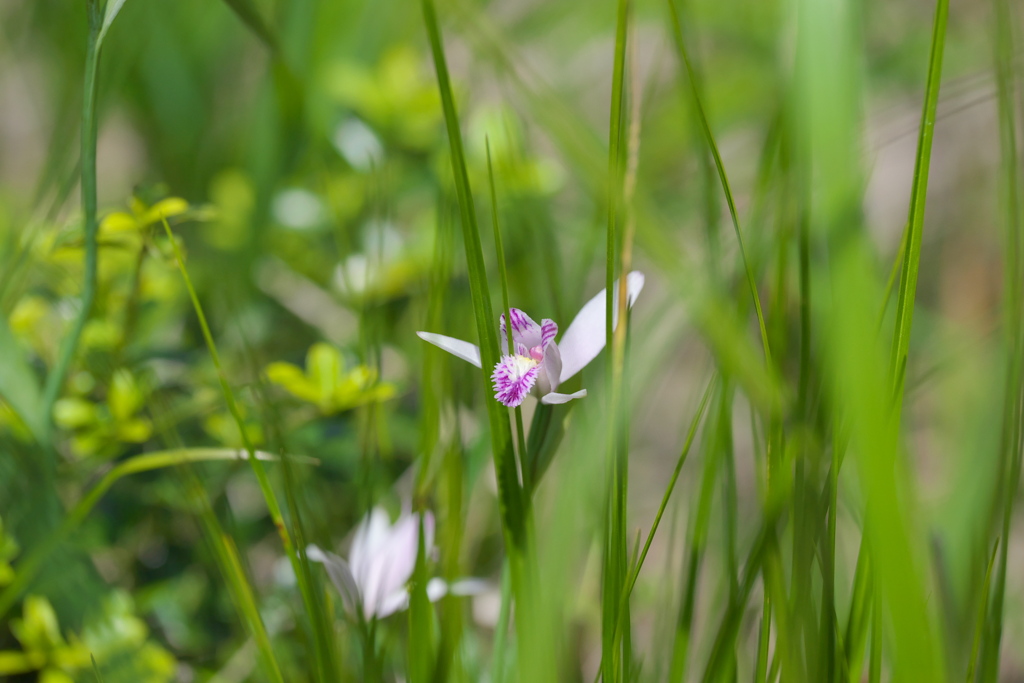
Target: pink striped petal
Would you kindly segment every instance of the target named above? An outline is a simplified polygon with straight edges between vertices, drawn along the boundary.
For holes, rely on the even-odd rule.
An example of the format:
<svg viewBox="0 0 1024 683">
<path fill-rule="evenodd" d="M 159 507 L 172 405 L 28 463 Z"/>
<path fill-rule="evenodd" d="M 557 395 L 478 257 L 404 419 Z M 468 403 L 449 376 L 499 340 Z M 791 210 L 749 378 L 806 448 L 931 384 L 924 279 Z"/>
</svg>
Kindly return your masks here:
<svg viewBox="0 0 1024 683">
<path fill-rule="evenodd" d="M 546 348 L 554 339 L 558 331 L 558 327 L 556 323 L 549 319 L 543 319 L 541 325 L 541 344 L 542 348 Z"/>
<path fill-rule="evenodd" d="M 511 308 L 510 313 L 512 320 L 513 340 L 517 343 L 521 343 L 530 348 L 541 344 L 541 327 L 525 313 L 519 309 Z M 507 340 L 505 315 L 503 312 L 499 318 L 499 328 L 502 339 L 502 348 L 504 352 L 507 348 Z"/>
</svg>

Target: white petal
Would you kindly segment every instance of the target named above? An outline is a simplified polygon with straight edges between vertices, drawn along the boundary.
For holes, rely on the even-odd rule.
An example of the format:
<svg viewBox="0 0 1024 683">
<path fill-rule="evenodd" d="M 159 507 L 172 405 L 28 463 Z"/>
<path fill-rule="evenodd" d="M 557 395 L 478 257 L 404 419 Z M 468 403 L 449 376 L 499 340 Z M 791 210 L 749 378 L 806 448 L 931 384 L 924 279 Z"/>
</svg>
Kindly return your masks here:
<svg viewBox="0 0 1024 683">
<path fill-rule="evenodd" d="M 545 347 L 543 353 L 543 359 L 541 363 L 542 372 L 538 378 L 535 388 L 535 392 L 542 396 L 557 390 L 558 388 L 562 365 L 561 355 L 557 343 L 552 342 Z"/>
<path fill-rule="evenodd" d="M 448 592 L 448 585 L 443 579 L 437 578 L 433 578 L 428 581 L 426 588 L 426 593 L 428 598 L 431 602 L 435 602 L 445 596 Z"/>
<path fill-rule="evenodd" d="M 380 618 L 386 617 L 396 612 L 401 611 L 407 608 L 409 603 L 409 595 L 407 590 L 404 586 L 385 596 L 372 613 Z"/>
<path fill-rule="evenodd" d="M 309 560 L 323 564 L 329 577 L 341 596 L 344 608 L 351 614 L 355 612 L 356 606 L 359 602 L 359 593 L 358 588 L 348 564 L 339 556 L 325 552 L 315 545 L 309 545 L 306 549 L 306 555 Z"/>
<path fill-rule="evenodd" d="M 354 539 L 350 557 L 353 561 L 353 571 L 362 598 L 364 614 L 371 615 L 377 612 L 382 601 L 395 587 L 389 580 L 389 568 L 392 564 L 391 547 L 393 540 L 393 529 L 388 521 L 387 513 L 380 508 L 375 508 L 365 525 L 366 530 L 361 537 Z M 355 541 L 365 539 L 359 547 L 361 554 L 356 556 Z M 380 523 L 380 519 L 384 520 L 383 531 Z M 356 559 L 360 560 L 358 567 L 354 563 Z"/>
<path fill-rule="evenodd" d="M 575 399 L 582 398 L 587 395 L 587 391 L 584 389 L 571 394 L 564 394 L 552 392 L 545 395 L 541 398 L 541 403 L 550 405 L 563 404 Z"/>
<path fill-rule="evenodd" d="M 605 319 L 606 307 L 605 297 L 606 291 L 602 290 L 583 306 L 558 343 L 562 360 L 562 368 L 559 383 L 564 382 L 576 374 L 597 356 L 604 347 L 606 339 Z M 627 277 L 627 302 L 631 306 L 644 286 L 644 275 L 638 271 L 632 271 Z M 617 306 L 613 311 L 613 326 L 617 324 Z M 617 290 L 617 281 L 613 288 Z"/>
<path fill-rule="evenodd" d="M 389 515 L 383 508 L 375 507 L 360 523 L 355 530 L 348 555 L 353 575 L 357 583 L 365 589 L 365 584 L 369 576 L 374 559 L 387 542 L 391 528 Z"/>
<path fill-rule="evenodd" d="M 417 515 L 404 515 L 396 521 L 386 545 L 381 550 L 378 564 L 380 586 L 378 596 L 388 596 L 397 591 L 404 588 L 414 571 L 418 549 L 419 519 Z"/>
<path fill-rule="evenodd" d="M 461 597 L 478 595 L 483 593 L 489 588 L 489 584 L 485 581 L 481 579 L 461 579 L 448 584 L 442 578 L 433 578 L 429 580 L 426 589 L 428 598 L 431 602 L 435 602 L 448 594 Z"/>
<path fill-rule="evenodd" d="M 459 358 L 469 362 L 479 368 L 481 367 L 480 352 L 478 347 L 472 343 L 438 334 L 420 331 L 422 332 L 417 332 L 417 336 L 426 341 Z"/>
</svg>

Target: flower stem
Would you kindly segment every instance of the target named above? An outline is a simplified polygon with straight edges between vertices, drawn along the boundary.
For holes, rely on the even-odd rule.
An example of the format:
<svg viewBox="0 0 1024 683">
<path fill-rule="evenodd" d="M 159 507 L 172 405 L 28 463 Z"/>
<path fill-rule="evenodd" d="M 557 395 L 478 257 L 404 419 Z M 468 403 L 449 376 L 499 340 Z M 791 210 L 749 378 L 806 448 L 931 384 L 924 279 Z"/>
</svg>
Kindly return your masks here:
<svg viewBox="0 0 1024 683">
<path fill-rule="evenodd" d="M 505 261 L 503 245 L 498 214 L 498 206 L 489 138 L 485 140 L 494 237 L 502 294 L 503 311 L 506 318 L 506 337 L 508 341 L 508 353 L 514 353 L 513 347 L 512 320 L 508 285 L 507 266 Z M 517 406 L 514 411 L 517 434 L 517 450 L 523 491 L 531 492 L 530 477 L 530 470 L 527 459 L 525 433 L 523 423 L 521 407 Z"/>
<path fill-rule="evenodd" d="M 44 388 L 41 410 L 45 424 L 51 425 L 53 409 L 62 388 L 95 299 L 98 254 L 97 187 L 96 153 L 97 139 L 96 101 L 99 54 L 99 35 L 102 23 L 102 9 L 98 0 L 87 0 L 88 32 L 81 123 L 81 192 L 84 226 L 85 267 L 80 307 L 70 332 L 61 345 L 57 362 L 48 376 Z"/>
</svg>

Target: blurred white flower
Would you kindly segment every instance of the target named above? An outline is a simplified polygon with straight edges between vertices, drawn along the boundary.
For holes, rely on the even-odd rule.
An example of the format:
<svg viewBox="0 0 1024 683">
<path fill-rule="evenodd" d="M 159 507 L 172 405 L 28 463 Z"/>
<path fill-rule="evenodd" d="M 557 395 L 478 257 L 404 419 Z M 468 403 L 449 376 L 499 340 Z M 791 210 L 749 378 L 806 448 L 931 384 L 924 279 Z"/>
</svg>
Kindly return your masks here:
<svg viewBox="0 0 1024 683">
<path fill-rule="evenodd" d="M 362 171 L 366 171 L 381 163 L 384 153 L 383 147 L 379 139 L 371 128 L 357 118 L 348 118 L 340 123 L 335 129 L 332 139 L 333 144 L 338 151 L 353 168 Z"/>
<path fill-rule="evenodd" d="M 369 222 L 363 227 L 362 252 L 353 253 L 336 266 L 333 275 L 333 283 L 336 289 L 347 296 L 356 296 L 377 288 L 396 272 L 400 272 L 404 269 L 402 257 L 405 246 L 405 240 L 395 225 L 388 221 L 374 221 Z"/>
<path fill-rule="evenodd" d="M 273 201 L 272 210 L 275 220 L 285 227 L 301 230 L 317 227 L 325 218 L 325 210 L 319 197 L 311 191 L 299 188 L 291 188 L 278 193 Z"/>
<path fill-rule="evenodd" d="M 419 515 L 403 513 L 392 526 L 386 511 L 379 507 L 373 509 L 357 528 L 352 541 L 348 561 L 313 545 L 309 546 L 306 553 L 309 559 L 323 564 L 331 580 L 341 595 L 345 609 L 351 614 L 361 613 L 367 619 L 384 617 L 407 608 L 409 603 L 408 583 L 414 571 L 418 552 L 420 520 Z M 435 601 L 449 593 L 456 595 L 471 595 L 482 589 L 483 582 L 472 580 L 456 582 L 450 586 L 440 578 L 433 578 L 426 585 L 428 599 Z M 428 512 L 423 514 L 424 546 L 428 555 L 433 551 L 434 517 Z"/>
</svg>

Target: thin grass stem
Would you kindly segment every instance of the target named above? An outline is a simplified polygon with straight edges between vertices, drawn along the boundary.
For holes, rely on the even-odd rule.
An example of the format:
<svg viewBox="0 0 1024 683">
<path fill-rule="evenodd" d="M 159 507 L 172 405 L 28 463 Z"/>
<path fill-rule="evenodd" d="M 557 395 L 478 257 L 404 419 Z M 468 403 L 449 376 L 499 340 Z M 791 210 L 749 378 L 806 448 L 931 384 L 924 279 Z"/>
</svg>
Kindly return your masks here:
<svg viewBox="0 0 1024 683">
<path fill-rule="evenodd" d="M 755 308 L 766 363 L 771 366 L 772 356 L 768 336 L 756 283 L 746 252 L 737 211 L 726 172 L 698 91 L 693 68 L 686 49 L 682 33 L 679 15 L 674 0 L 667 0 L 671 18 L 674 43 L 680 60 L 685 70 L 705 141 L 711 151 L 730 213 L 748 285 Z"/>
<path fill-rule="evenodd" d="M 85 264 L 79 308 L 71 328 L 61 344 L 58 359 L 46 379 L 41 404 L 43 419 L 48 426 L 53 419 L 53 410 L 68 374 L 82 334 L 92 310 L 96 293 L 98 263 L 97 174 L 96 160 L 97 138 L 97 77 L 101 43 L 100 35 L 103 25 L 103 8 L 99 0 L 88 0 L 86 6 L 88 29 L 81 122 L 81 193 L 84 227 Z M 57 463 L 51 462 L 50 467 L 54 467 Z"/>
</svg>

